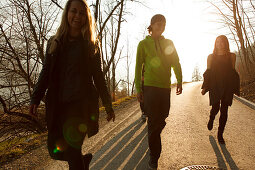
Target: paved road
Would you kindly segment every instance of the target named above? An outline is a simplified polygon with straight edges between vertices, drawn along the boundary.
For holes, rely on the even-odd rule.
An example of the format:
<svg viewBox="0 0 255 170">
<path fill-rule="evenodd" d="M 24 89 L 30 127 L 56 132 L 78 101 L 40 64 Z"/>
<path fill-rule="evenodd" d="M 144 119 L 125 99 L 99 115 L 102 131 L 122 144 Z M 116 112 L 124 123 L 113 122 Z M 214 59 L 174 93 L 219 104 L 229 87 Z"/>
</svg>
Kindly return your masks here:
<svg viewBox="0 0 255 170">
<path fill-rule="evenodd" d="M 170 115 L 167 119 L 167 124 L 162 134 L 163 151 L 159 163 L 159 170 L 174 169 L 180 169 L 192 165 L 208 165 L 228 169 L 255 169 L 255 111 L 235 100 L 229 110 L 229 116 L 224 135 L 226 141 L 226 145 L 219 145 L 217 141 L 217 131 L 219 115 L 216 116 L 214 127 L 212 131 L 207 131 L 207 123 L 210 109 L 209 105 L 208 94 L 203 97 L 200 93 L 201 83 L 192 83 L 184 85 L 184 90 L 182 95 L 178 96 L 174 95 L 175 89 L 172 90 Z M 129 120 L 131 124 L 123 129 L 114 137 L 109 140 L 102 148 L 96 152 L 90 168 L 92 169 L 146 169 L 148 158 L 148 148 L 146 130 L 146 123 L 144 124 L 139 120 L 140 112 L 133 116 L 133 119 Z"/>
<path fill-rule="evenodd" d="M 208 165 L 214 167 L 219 167 L 225 169 L 241 169 L 250 170 L 255 169 L 255 111 L 244 105 L 235 99 L 232 106 L 229 110 L 229 116 L 224 135 L 226 145 L 219 145 L 217 141 L 217 131 L 219 115 L 216 116 L 214 127 L 212 131 L 207 131 L 207 124 L 210 108 L 208 104 L 208 94 L 203 97 L 200 93 L 201 82 L 197 83 L 193 83 L 185 84 L 183 94 L 179 96 L 175 96 L 175 89 L 172 90 L 171 101 L 171 107 L 169 116 L 167 119 L 167 124 L 162 133 L 163 150 L 159 162 L 159 170 L 178 169 L 192 165 Z M 87 140 L 87 145 L 84 150 L 88 152 L 92 152 L 94 156 L 90 168 L 92 170 L 105 169 L 110 170 L 121 169 L 128 170 L 135 169 L 142 170 L 147 169 L 148 156 L 147 129 L 146 123 L 143 123 L 140 118 L 140 111 L 138 103 L 135 104 L 123 113 L 123 117 L 129 117 L 123 121 L 120 120 L 115 123 L 110 124 L 102 130 L 92 139 Z M 55 162 L 43 169 L 66 169 L 68 165 Z M 113 128 L 114 125 L 118 128 Z"/>
<path fill-rule="evenodd" d="M 166 169 L 177 169 L 191 165 L 207 165 L 216 166 L 227 169 L 241 169 L 250 170 L 255 169 L 255 111 L 244 105 L 235 99 L 229 110 L 229 115 L 224 134 L 226 145 L 219 145 L 217 141 L 217 130 L 219 117 L 219 113 L 216 117 L 214 127 L 212 131 L 207 131 L 207 123 L 209 116 L 210 107 L 208 106 L 209 102 L 208 95 L 202 96 L 200 92 L 201 83 L 191 83 L 185 85 L 183 93 L 181 96 L 177 96 L 172 93 L 172 98 L 170 115 L 167 119 L 167 125 L 162 133 L 163 151 L 159 163 L 159 169 L 165 170 Z"/>
</svg>

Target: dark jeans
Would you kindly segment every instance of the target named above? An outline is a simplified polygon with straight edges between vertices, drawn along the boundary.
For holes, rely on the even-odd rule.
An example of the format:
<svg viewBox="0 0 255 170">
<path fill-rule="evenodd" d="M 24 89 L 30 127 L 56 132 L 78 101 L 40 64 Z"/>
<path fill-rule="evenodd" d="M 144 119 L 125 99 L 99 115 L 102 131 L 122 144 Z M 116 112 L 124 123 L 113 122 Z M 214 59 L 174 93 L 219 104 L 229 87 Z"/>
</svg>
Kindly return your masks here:
<svg viewBox="0 0 255 170">
<path fill-rule="evenodd" d="M 216 115 L 220 111 L 219 127 L 218 128 L 219 133 L 223 133 L 224 131 L 225 126 L 227 121 L 228 115 L 228 104 L 227 104 L 222 101 L 219 102 L 212 105 L 212 108 L 210 112 L 210 119 L 214 120 Z"/>
<path fill-rule="evenodd" d="M 144 102 L 140 102 L 140 107 L 142 114 L 145 114 L 144 109 Z"/>
<path fill-rule="evenodd" d="M 165 120 L 168 116 L 169 115 L 170 103 L 170 89 L 158 88 L 157 87 L 145 86 L 144 89 L 144 108 L 145 112 L 148 117 L 148 122 L 147 120 L 148 126 L 148 140 L 150 152 L 150 157 L 151 161 L 157 163 L 158 159 L 159 159 L 162 147 L 161 144 L 161 139 L 160 135 L 162 131 L 166 124 Z"/>
</svg>

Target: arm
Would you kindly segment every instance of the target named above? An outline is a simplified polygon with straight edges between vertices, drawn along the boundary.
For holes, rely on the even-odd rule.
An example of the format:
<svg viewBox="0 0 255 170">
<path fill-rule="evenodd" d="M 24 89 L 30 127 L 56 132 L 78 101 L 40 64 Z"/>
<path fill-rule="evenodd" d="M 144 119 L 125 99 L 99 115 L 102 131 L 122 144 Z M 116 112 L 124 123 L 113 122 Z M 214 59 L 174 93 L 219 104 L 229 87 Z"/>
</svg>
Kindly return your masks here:
<svg viewBox="0 0 255 170">
<path fill-rule="evenodd" d="M 142 43 L 141 42 L 138 44 L 137 51 L 136 59 L 135 76 L 135 84 L 137 92 L 137 97 L 139 102 L 143 102 L 143 95 L 141 94 L 142 88 L 142 73 L 143 69 L 141 68 L 144 68 L 144 51 Z"/>
<path fill-rule="evenodd" d="M 48 52 L 50 47 L 50 43 L 52 39 L 50 39 L 47 44 L 46 51 L 45 59 L 44 60 L 43 67 L 41 71 L 39 76 L 38 81 L 35 86 L 33 90 L 32 97 L 31 95 L 31 100 L 30 104 L 39 105 L 40 101 L 41 101 L 45 94 L 45 92 L 48 87 L 49 72 L 50 68 L 51 61 L 51 57 Z"/>
<path fill-rule="evenodd" d="M 172 65 L 171 65 L 174 71 L 177 81 L 177 85 L 176 94 L 178 95 L 182 93 L 182 69 L 179 61 L 179 57 L 176 50 L 174 46 L 174 44 L 172 44 L 174 49 L 174 51 L 172 55 Z"/>
<path fill-rule="evenodd" d="M 204 73 L 203 75 L 204 79 L 203 83 L 201 88 L 202 88 L 201 94 L 204 95 L 208 92 L 210 87 L 209 88 L 210 84 L 210 75 L 212 59 L 212 54 L 210 54 L 207 58 L 207 69 Z"/>
<path fill-rule="evenodd" d="M 235 69 L 236 59 L 236 54 L 232 53 L 231 54 L 231 58 L 232 68 Z"/>
<path fill-rule="evenodd" d="M 235 69 L 236 59 L 236 55 L 235 53 L 231 53 L 231 62 L 233 70 L 233 93 L 237 95 L 238 96 L 240 96 L 240 78 L 238 73 Z"/>
<path fill-rule="evenodd" d="M 46 89 L 48 88 L 49 70 L 51 62 L 50 61 L 50 57 L 48 52 L 50 47 L 50 43 L 52 39 L 52 38 L 48 41 L 46 49 L 46 53 L 44 61 L 42 70 L 41 71 L 39 76 L 38 81 L 34 87 L 33 92 L 31 98 L 29 112 L 30 115 L 37 116 L 37 109 L 40 102 L 45 94 Z"/>
<path fill-rule="evenodd" d="M 208 92 L 210 88 L 210 74 L 211 70 L 209 69 L 207 69 L 204 73 L 203 75 L 204 79 L 201 89 L 202 89 L 201 94 L 203 95 L 207 93 L 205 92 Z"/>
<path fill-rule="evenodd" d="M 142 73 L 142 69 L 144 62 L 144 51 L 141 41 L 138 45 L 137 50 L 136 60 L 135 75 L 135 84 L 137 92 L 137 93 L 141 93 L 142 89 L 141 84 Z"/>
<path fill-rule="evenodd" d="M 100 97 L 102 100 L 104 106 L 106 110 L 107 114 L 113 113 L 112 105 L 111 100 L 111 96 L 110 96 L 107 88 L 105 79 L 103 73 L 101 65 L 101 54 L 99 50 L 98 51 L 92 58 L 93 62 L 93 71 L 92 69 L 93 78 L 95 85 L 99 93 Z"/>
<path fill-rule="evenodd" d="M 211 69 L 212 58 L 212 54 L 210 54 L 207 58 L 207 69 Z"/>
</svg>

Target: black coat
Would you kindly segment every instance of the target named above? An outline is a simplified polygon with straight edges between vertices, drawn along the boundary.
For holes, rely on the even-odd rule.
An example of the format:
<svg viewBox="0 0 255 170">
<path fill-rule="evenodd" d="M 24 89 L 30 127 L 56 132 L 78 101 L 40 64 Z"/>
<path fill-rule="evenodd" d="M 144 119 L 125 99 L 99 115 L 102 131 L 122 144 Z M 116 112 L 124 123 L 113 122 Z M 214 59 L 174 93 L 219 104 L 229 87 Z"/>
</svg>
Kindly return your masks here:
<svg viewBox="0 0 255 170">
<path fill-rule="evenodd" d="M 220 96 L 220 94 L 224 93 L 224 102 L 228 104 L 230 106 L 232 105 L 233 95 L 233 94 L 240 95 L 240 80 L 239 75 L 236 71 L 235 69 L 231 69 L 231 70 L 228 77 L 225 81 L 226 87 L 227 87 L 223 93 L 222 90 L 224 90 L 224 89 L 217 87 L 217 82 L 216 84 L 215 75 L 214 77 L 211 69 L 207 69 L 203 74 L 204 80 L 201 88 L 206 90 L 206 92 L 209 91 L 209 95 L 210 105 L 212 105 L 220 101 L 221 100 L 223 100 L 222 96 Z"/>
<path fill-rule="evenodd" d="M 88 41 L 84 40 L 84 53 L 88 53 L 90 54 L 84 68 L 87 68 L 87 74 L 85 74 L 87 83 L 85 81 L 87 94 L 84 98 L 88 103 L 88 110 L 89 114 L 93 115 L 93 120 L 85 120 L 90 123 L 87 132 L 89 137 L 95 135 L 98 131 L 98 122 L 99 112 L 98 99 L 100 94 L 102 101 L 107 113 L 111 112 L 113 111 L 111 102 L 111 98 L 108 92 L 101 66 L 101 55 L 99 50 L 95 54 L 91 52 L 91 45 L 88 45 Z M 50 45 L 53 40 L 53 36 L 48 42 L 46 51 L 45 60 L 37 84 L 35 85 L 33 93 L 31 99 L 31 104 L 39 104 L 45 94 L 47 89 L 46 98 L 46 114 L 47 128 L 49 129 L 53 126 L 56 119 L 58 108 L 55 106 L 58 106 L 58 93 L 57 95 L 58 89 L 56 78 L 57 76 L 56 64 L 59 56 L 63 47 L 62 41 L 55 40 L 58 44 L 56 49 L 51 55 L 49 52 Z"/>
</svg>

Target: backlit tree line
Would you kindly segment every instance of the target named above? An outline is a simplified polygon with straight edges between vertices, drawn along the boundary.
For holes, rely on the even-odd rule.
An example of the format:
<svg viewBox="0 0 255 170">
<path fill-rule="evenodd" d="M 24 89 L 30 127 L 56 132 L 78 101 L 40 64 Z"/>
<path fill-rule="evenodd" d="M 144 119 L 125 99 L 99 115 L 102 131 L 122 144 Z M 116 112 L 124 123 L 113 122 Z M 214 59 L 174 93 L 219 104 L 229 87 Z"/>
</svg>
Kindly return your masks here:
<svg viewBox="0 0 255 170">
<path fill-rule="evenodd" d="M 26 135 L 31 133 L 41 133 L 46 131 L 46 127 L 44 121 L 44 114 L 37 119 L 28 114 L 28 108 L 32 92 L 43 64 L 47 41 L 56 31 L 66 1 L 62 0 L 6 0 L 0 2 L 0 142 L 21 135 Z M 93 13 L 97 26 L 98 39 L 100 43 L 100 47 L 102 54 L 103 69 L 108 85 L 108 87 L 112 94 L 113 101 L 115 100 L 118 87 L 118 85 L 124 82 L 130 86 L 129 79 L 117 81 L 115 77 L 116 73 L 116 67 L 119 60 L 124 58 L 128 60 L 127 56 L 124 57 L 123 47 L 119 45 L 121 34 L 122 23 L 125 22 L 125 17 L 128 13 L 126 6 L 130 3 L 140 3 L 139 1 L 129 0 L 94 0 L 88 2 Z M 43 106 L 39 109 L 43 113 Z"/>
</svg>

